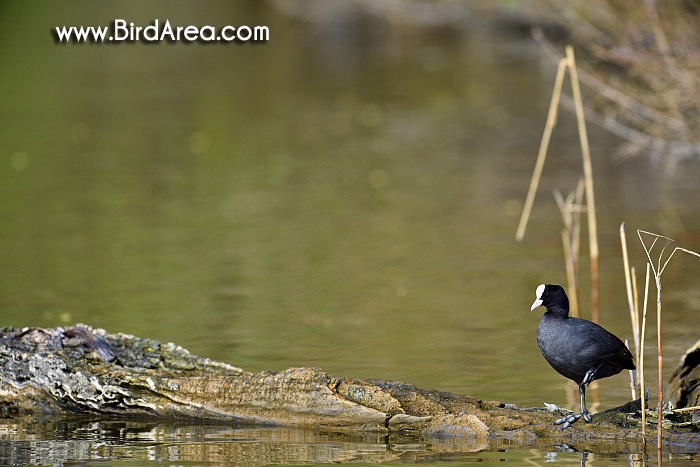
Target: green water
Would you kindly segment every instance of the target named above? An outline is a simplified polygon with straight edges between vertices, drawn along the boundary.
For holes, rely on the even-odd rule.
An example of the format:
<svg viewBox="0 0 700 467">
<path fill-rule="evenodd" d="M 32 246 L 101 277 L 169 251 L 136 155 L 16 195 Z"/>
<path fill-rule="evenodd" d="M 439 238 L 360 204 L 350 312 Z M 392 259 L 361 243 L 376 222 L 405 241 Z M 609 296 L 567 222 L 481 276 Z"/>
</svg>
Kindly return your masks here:
<svg viewBox="0 0 700 467">
<path fill-rule="evenodd" d="M 554 69 L 524 37 L 472 20 L 460 30 L 388 24 L 378 19 L 342 19 L 329 25 L 283 14 L 274 2 L 172 3 L 71 4 L 2 2 L 0 12 L 0 326 L 59 326 L 77 322 L 180 344 L 192 352 L 254 371 L 316 365 L 337 376 L 389 379 L 528 406 L 548 402 L 574 407 L 577 397 L 539 355 L 534 335 L 541 310 L 529 312 L 536 286 L 542 282 L 565 283 L 560 237 L 561 221 L 551 190 L 572 191 L 581 173 L 577 134 L 571 114 L 561 115 L 525 242 L 515 243 L 514 235 L 544 124 Z M 634 233 L 637 228 L 678 236 L 680 246 L 700 250 L 699 165 L 695 160 L 669 171 L 645 159 L 613 160 L 620 141 L 591 126 L 601 254 L 601 323 L 622 337 L 631 339 L 618 234 L 620 223 L 627 222 L 632 260 L 642 272 L 645 258 Z M 165 16 L 177 24 L 266 24 L 272 37 L 267 44 L 56 44 L 50 30 L 57 25 L 104 25 L 124 15 L 139 25 Z M 699 262 L 690 257 L 677 257 L 664 275 L 664 325 L 667 374 L 698 335 L 694 317 L 700 309 Z M 626 374 L 600 382 L 600 410 L 624 402 L 630 397 Z M 8 450 L 44 437 L 50 445 L 56 434 L 49 429 L 13 437 Z M 113 441 L 126 461 L 150 443 L 132 443 L 129 436 Z M 209 444 L 196 437 L 190 461 L 207 461 Z M 357 448 L 354 441 L 339 451 L 387 450 L 387 442 Z M 87 453 L 107 434 L 86 438 Z M 274 446 L 277 441 L 266 437 L 255 445 Z M 332 445 L 313 437 L 306 445 Z M 545 462 L 546 452 L 536 451 L 537 462 Z M 623 453 L 610 463 L 628 461 Z M 587 277 L 586 255 L 580 272 Z M 486 454 L 461 460 L 494 458 Z M 651 356 L 656 343 L 646 343 Z"/>
</svg>

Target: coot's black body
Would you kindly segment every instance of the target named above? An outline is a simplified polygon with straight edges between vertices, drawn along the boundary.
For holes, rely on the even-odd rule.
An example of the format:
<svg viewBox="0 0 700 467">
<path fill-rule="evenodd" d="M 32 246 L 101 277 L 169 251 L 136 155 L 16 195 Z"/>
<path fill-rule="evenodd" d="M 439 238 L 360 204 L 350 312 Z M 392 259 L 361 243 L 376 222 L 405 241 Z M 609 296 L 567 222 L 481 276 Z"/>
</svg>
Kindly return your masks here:
<svg viewBox="0 0 700 467">
<path fill-rule="evenodd" d="M 585 406 L 585 385 L 595 380 L 613 376 L 625 369 L 635 370 L 632 354 L 620 339 L 595 323 L 582 319 L 569 317 L 569 302 L 564 290 L 560 285 L 539 285 L 536 292 L 537 299 L 532 306 L 532 310 L 540 306 L 545 306 L 547 310 L 542 317 L 537 330 L 537 341 L 542 354 L 549 364 L 562 375 L 578 383 L 581 397 L 581 413 L 564 417 L 555 423 L 568 427 L 582 416 L 587 422 L 591 422 L 591 417 Z"/>
</svg>

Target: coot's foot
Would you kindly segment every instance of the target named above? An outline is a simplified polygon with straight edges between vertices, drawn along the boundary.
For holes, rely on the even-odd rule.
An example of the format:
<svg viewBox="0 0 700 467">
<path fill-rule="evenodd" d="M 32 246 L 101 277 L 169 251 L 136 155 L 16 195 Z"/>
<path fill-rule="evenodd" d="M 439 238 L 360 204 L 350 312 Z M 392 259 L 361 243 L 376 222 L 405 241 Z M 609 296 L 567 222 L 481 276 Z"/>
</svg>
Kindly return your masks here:
<svg viewBox="0 0 700 467">
<path fill-rule="evenodd" d="M 588 411 L 584 411 L 584 412 L 576 414 L 570 414 L 563 417 L 555 421 L 555 425 L 562 425 L 562 429 L 565 429 L 569 427 L 578 420 L 582 417 L 589 424 L 592 420 L 592 416 Z"/>
</svg>

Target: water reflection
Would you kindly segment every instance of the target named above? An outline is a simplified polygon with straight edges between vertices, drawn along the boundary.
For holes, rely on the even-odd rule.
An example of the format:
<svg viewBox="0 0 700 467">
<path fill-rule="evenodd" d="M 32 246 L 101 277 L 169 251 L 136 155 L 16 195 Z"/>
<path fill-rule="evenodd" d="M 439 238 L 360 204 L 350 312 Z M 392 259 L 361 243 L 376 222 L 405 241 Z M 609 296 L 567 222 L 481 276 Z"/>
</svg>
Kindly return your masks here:
<svg viewBox="0 0 700 467">
<path fill-rule="evenodd" d="M 161 465 L 165 463 L 190 463 L 258 465 L 285 464 L 376 463 L 390 464 L 423 462 L 460 463 L 495 463 L 510 462 L 533 465 L 555 462 L 568 465 L 633 466 L 647 465 L 649 458 L 635 441 L 610 440 L 580 444 L 534 440 L 525 443 L 498 439 L 478 441 L 453 437 L 429 437 L 406 433 L 337 433 L 274 427 L 244 427 L 216 424 L 157 421 L 92 419 L 88 418 L 52 419 L 30 417 L 0 421 L 0 465 L 35 465 L 104 462 L 131 465 Z M 681 446 L 663 454 L 664 465 L 692 465 L 698 454 L 684 454 Z"/>
<path fill-rule="evenodd" d="M 553 450 L 546 453 L 545 458 L 547 463 L 554 462 L 561 462 L 560 453 L 576 453 L 579 458 L 579 465 L 583 467 L 587 465 L 615 464 L 620 465 L 624 465 L 627 459 L 629 467 L 643 467 L 649 465 L 650 457 L 648 453 L 641 453 L 629 454 L 626 459 L 624 455 L 607 455 L 600 456 L 588 450 L 580 451 L 571 445 L 565 443 L 563 444 L 555 445 Z M 661 465 L 663 461 L 659 459 L 656 464 Z M 569 457 L 570 461 L 573 458 Z"/>
<path fill-rule="evenodd" d="M 413 435 L 358 433 L 332 433 L 281 428 L 241 427 L 217 425 L 141 421 L 20 419 L 0 422 L 3 437 L 0 441 L 0 465 L 35 465 L 85 461 L 118 460 L 136 463 L 182 462 L 255 465 L 312 463 L 365 462 L 373 463 L 436 458 L 446 453 L 454 455 L 482 450 L 487 446 L 485 442 L 455 439 L 425 438 Z"/>
</svg>

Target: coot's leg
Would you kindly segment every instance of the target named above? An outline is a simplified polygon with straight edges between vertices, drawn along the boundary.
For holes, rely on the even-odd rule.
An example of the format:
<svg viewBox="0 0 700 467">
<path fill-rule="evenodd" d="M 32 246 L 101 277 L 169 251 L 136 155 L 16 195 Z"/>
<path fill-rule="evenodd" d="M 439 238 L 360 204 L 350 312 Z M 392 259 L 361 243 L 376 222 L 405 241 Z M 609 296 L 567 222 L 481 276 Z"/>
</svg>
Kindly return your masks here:
<svg viewBox="0 0 700 467">
<path fill-rule="evenodd" d="M 581 385 L 586 385 L 593 381 L 595 378 L 597 371 L 602 365 L 603 364 L 598 364 L 587 371 L 581 383 Z"/>
<path fill-rule="evenodd" d="M 579 386 L 581 409 L 581 413 L 577 414 L 571 414 L 563 417 L 555 421 L 556 425 L 562 424 L 562 429 L 566 429 L 582 417 L 588 423 L 592 422 L 592 417 L 585 404 L 585 385 L 588 384 L 594 380 L 597 372 L 601 365 L 597 365 L 589 370 L 585 375 Z"/>
<path fill-rule="evenodd" d="M 588 384 L 594 380 L 597 372 L 601 365 L 597 365 L 589 370 L 585 375 L 583 380 L 579 386 L 579 389 L 581 401 L 581 414 L 586 422 L 590 423 L 592 421 L 592 417 L 590 413 L 586 408 L 585 399 L 585 385 Z"/>
<path fill-rule="evenodd" d="M 582 416 L 587 423 L 591 423 L 592 419 L 590 412 L 588 412 L 585 402 L 585 387 L 583 382 L 579 386 L 580 397 L 581 407 L 581 412 L 578 416 Z"/>
</svg>

